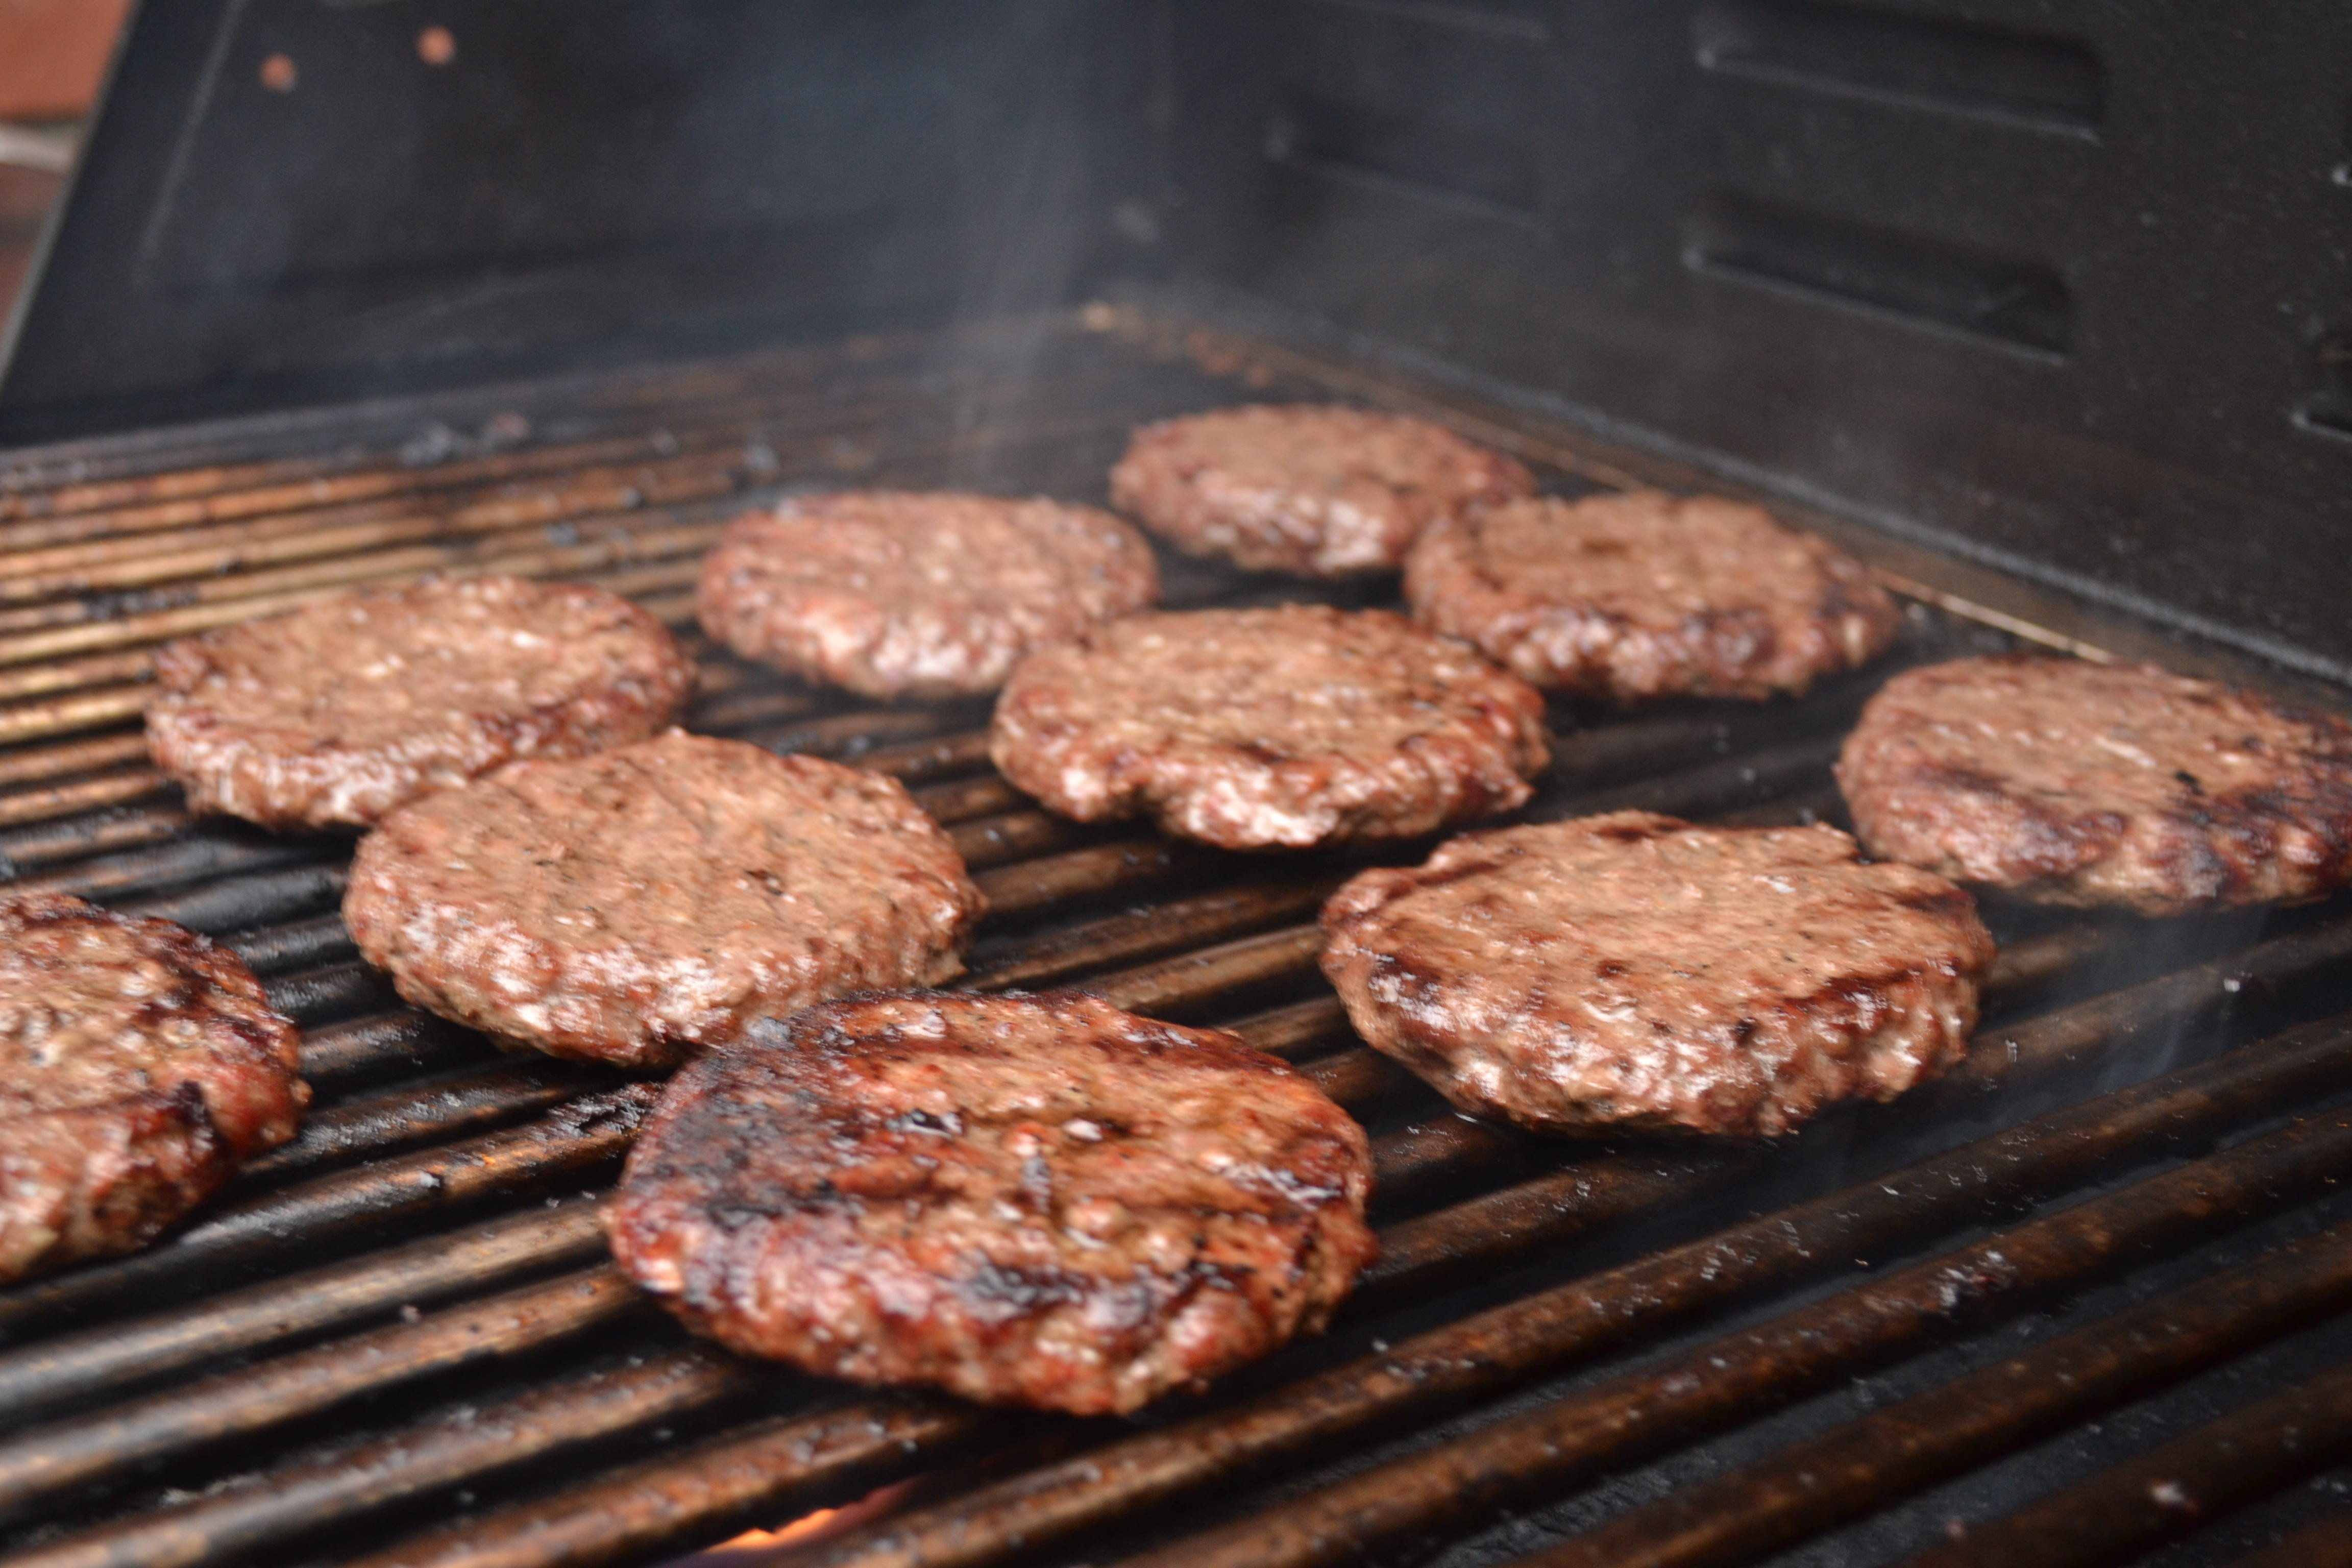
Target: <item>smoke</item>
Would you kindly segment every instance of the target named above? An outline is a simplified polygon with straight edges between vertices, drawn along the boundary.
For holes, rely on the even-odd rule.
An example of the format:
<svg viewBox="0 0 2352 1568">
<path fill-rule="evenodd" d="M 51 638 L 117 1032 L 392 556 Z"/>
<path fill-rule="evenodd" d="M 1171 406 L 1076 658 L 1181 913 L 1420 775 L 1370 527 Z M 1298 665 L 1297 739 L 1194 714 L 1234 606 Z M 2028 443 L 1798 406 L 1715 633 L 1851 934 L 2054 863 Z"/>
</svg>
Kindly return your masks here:
<svg viewBox="0 0 2352 1568">
<path fill-rule="evenodd" d="M 967 121 L 959 130 L 958 270 L 950 330 L 940 348 L 942 360 L 979 353 L 985 374 L 950 384 L 950 438 L 945 478 L 951 487 L 991 489 L 1013 478 L 1000 437 L 1020 426 L 1023 408 L 1036 399 L 1039 361 L 1098 245 L 1119 226 L 1119 213 L 1096 199 L 1104 153 L 1095 103 L 1105 68 L 1101 16 L 1091 10 L 1061 5 L 1024 7 L 990 34 L 970 66 L 958 107 Z"/>
</svg>

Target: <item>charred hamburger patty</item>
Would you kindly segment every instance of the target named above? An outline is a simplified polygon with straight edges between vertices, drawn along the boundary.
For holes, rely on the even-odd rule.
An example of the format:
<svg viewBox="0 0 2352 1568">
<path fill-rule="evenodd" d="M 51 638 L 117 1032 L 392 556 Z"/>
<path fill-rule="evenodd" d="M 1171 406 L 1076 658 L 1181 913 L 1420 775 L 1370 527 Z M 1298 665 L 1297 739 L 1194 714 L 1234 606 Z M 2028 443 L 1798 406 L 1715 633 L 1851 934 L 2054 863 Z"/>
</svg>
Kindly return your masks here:
<svg viewBox="0 0 2352 1568">
<path fill-rule="evenodd" d="M 1148 814 L 1168 831 L 1230 848 L 1306 847 L 1347 838 L 1406 837 L 1523 803 L 1548 759 L 1542 698 L 1534 689 L 1473 654 L 1386 612 L 1285 606 L 1142 616 L 1110 624 L 1023 663 L 995 708 L 991 753 L 1006 778 L 1060 813 L 1084 822 Z"/>
<path fill-rule="evenodd" d="M 1900 674 L 1870 700 L 1843 750 L 1836 773 L 1862 839 L 1873 853 L 2054 905 L 2121 905 L 2147 916 L 2322 895 L 2352 880 L 2352 723 L 2211 681 L 2179 677 L 2152 667 L 2105 667 L 2076 659 L 2005 656 L 1961 660 Z"/>
<path fill-rule="evenodd" d="M 192 809 L 236 815 L 273 828 L 372 824 L 407 801 L 459 785 L 519 757 L 573 757 L 646 739 L 672 722 L 691 691 L 696 670 L 665 626 L 642 609 L 602 589 L 491 575 L 350 593 L 293 612 L 165 645 L 153 659 L 161 693 L 147 711 L 149 746 L 158 766 L 184 785 Z"/>
<path fill-rule="evenodd" d="M 1816 535 L 1788 530 L 1760 508 L 1712 497 L 1681 498 L 1645 490 L 1568 500 L 1534 497 L 1431 528 L 1405 563 L 1405 592 L 1420 620 L 1439 632 L 1465 638 L 1538 687 L 1627 700 L 1677 694 L 1757 699 L 1805 689 L 1820 676 L 1857 668 L 1886 649 L 1900 627 L 1900 611 L 1859 563 Z"/>
<path fill-rule="evenodd" d="M 238 957 L 170 921 L 120 916 L 58 894 L 0 895 L 0 1281 L 143 1245 L 225 1183 L 243 1159 L 290 1139 L 310 1094 L 299 1077 L 297 1028 L 268 1005 L 260 985 Z"/>
<path fill-rule="evenodd" d="M 1861 864 L 1853 839 L 1832 828 L 1711 829 L 1639 811 L 1466 836 L 1444 845 L 1423 868 L 1367 871 L 1344 887 L 1326 906 L 1324 967 L 1362 1037 L 1430 1081 L 1459 1108 L 1543 1131 L 1684 1128 L 1709 1133 L 1780 1135 L 1840 1099 L 1890 1100 L 1961 1057 L 1978 1014 L 1978 980 L 1994 950 L 1968 895 L 1942 879 L 1907 867 Z"/>
<path fill-rule="evenodd" d="M 1139 429 L 1109 479 L 1113 503 L 1191 555 L 1224 555 L 1244 567 L 1326 577 L 1396 567 L 1416 537 L 1430 525 L 1534 490 L 1534 481 L 1524 466 L 1429 422 L 1409 416 L 1319 405 L 1250 405 L 1175 418 Z"/>
<path fill-rule="evenodd" d="M 854 998 L 806 1011 L 696 1063 L 675 1080 L 636 1144 L 605 1220 L 620 1265 L 688 1324 L 737 1351 L 867 1384 L 933 1384 L 974 1399 L 1097 1414 L 1131 1411 L 1165 1391 L 1206 1380 L 1325 1324 L 1378 1247 L 1363 1219 L 1371 1166 L 1364 1131 L 1303 1078 L 1230 1035 L 1147 1021 L 1081 994 L 993 996 L 918 993 Z"/>
<path fill-rule="evenodd" d="M 672 732 L 655 741 L 577 761 L 518 763 L 466 789 L 431 796 L 394 815 L 360 844 L 343 910 L 355 943 L 410 1002 L 504 1039 L 559 1056 L 656 1068 L 734 1037 L 748 1022 L 861 988 L 934 983 L 960 971 L 958 954 L 984 905 L 952 844 L 894 780 L 813 758 L 775 756 L 750 744 Z"/>
<path fill-rule="evenodd" d="M 1104 511 L 1041 499 L 1022 500 L 955 493 L 854 492 L 799 499 L 738 520 L 704 562 L 697 601 L 705 630 L 744 658 L 878 699 L 939 698 L 994 691 L 1022 657 L 1158 599 L 1158 571 L 1150 546 L 1130 526 Z"/>
</svg>

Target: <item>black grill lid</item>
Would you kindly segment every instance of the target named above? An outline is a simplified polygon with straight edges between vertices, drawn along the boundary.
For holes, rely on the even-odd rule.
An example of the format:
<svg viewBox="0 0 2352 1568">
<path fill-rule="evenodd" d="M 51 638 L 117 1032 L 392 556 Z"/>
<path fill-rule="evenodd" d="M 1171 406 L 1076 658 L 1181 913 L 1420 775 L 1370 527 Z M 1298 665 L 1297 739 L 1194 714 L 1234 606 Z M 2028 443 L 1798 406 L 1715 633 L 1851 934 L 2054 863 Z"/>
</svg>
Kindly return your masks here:
<svg viewBox="0 0 2352 1568">
<path fill-rule="evenodd" d="M 2352 513 L 2352 325 L 2342 286 L 2352 239 L 2352 11 L 2314 0 L 2232 8 L 2184 0 L 174 0 L 138 15 L 0 382 L 0 444 L 881 328 L 927 327 L 1150 288 L 1273 337 L 1334 344 L 1591 427 L 2334 680 L 2352 671 L 2340 544 Z"/>
</svg>

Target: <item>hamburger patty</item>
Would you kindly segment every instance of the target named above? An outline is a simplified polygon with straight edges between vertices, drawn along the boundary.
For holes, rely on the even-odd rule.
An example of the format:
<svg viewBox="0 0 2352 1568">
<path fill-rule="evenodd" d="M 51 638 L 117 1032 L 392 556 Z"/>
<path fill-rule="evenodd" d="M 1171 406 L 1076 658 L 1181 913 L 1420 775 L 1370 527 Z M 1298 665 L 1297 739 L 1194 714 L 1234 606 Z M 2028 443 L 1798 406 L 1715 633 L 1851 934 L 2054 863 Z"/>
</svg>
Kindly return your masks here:
<svg viewBox="0 0 2352 1568">
<path fill-rule="evenodd" d="M 410 1002 L 505 1040 L 556 1055 L 658 1068 L 735 1037 L 748 1022 L 861 988 L 936 982 L 960 972 L 959 952 L 985 906 L 952 844 L 894 780 L 809 757 L 778 757 L 749 744 L 673 732 L 655 741 L 576 761 L 517 763 L 464 790 L 435 795 L 394 814 L 359 845 L 343 911 L 355 943 Z"/>
<path fill-rule="evenodd" d="M 1464 837 L 1445 845 L 1422 868 L 1368 871 L 1348 883 L 1326 906 L 1323 966 L 1362 1037 L 1429 1081 L 1465 1112 L 1502 1116 L 1536 1131 L 1683 1128 L 1706 1133 L 1779 1136 L 1840 1099 L 1890 1100 L 1961 1058 L 1978 1015 L 1979 977 L 1994 950 L 1968 895 L 1942 879 L 1907 867 L 1861 864 L 1853 839 L 1832 828 L 1712 829 L 1633 811 Z"/>
<path fill-rule="evenodd" d="M 161 692 L 146 712 L 150 750 L 158 766 L 184 785 L 192 810 L 232 814 L 273 828 L 369 826 L 405 802 L 460 784 L 520 757 L 572 757 L 646 739 L 674 721 L 694 686 L 695 668 L 664 626 L 642 609 L 602 589 L 488 575 L 350 593 L 289 613 L 166 644 L 153 658 Z"/>
<path fill-rule="evenodd" d="M 1298 605 L 1142 616 L 1113 623 L 1023 663 L 996 707 L 990 752 L 1003 775 L 1057 812 L 1084 822 L 1148 814 L 1168 831 L 1229 848 L 1310 846 L 1341 839 L 1404 837 L 1523 803 L 1549 758 L 1542 698 L 1529 686 L 1391 613 Z"/>
<path fill-rule="evenodd" d="M 1251 405 L 1175 418 L 1139 429 L 1109 478 L 1112 503 L 1191 555 L 1228 557 L 1244 567 L 1326 577 L 1396 567 L 1416 537 L 1431 524 L 1535 490 L 1533 479 L 1522 465 L 1429 422 L 1408 416 L 1318 405 Z"/>
<path fill-rule="evenodd" d="M 2144 667 L 2104 667 L 2075 659 L 2002 656 L 1966 659 L 1906 672 L 1892 679 L 1865 707 L 1835 770 L 1863 842 L 1877 854 L 2042 902 L 2070 906 L 2119 905 L 2151 917 L 2269 900 L 2313 899 L 2352 880 L 2352 725 L 2332 715 L 2285 706 L 2252 692 Z"/>
<path fill-rule="evenodd" d="M 1817 536 L 1784 528 L 1761 508 L 1712 497 L 1682 498 L 1643 490 L 1568 500 L 1538 498 L 1513 501 L 1475 516 L 1438 524 L 1423 534 L 1406 561 L 1404 591 L 1419 619 L 1437 631 L 1464 638 L 1538 687 L 1627 700 L 1677 694 L 1757 699 L 1804 690 L 1820 676 L 1858 668 L 1887 648 L 1900 626 L 1900 612 L 1859 563 Z"/>
<path fill-rule="evenodd" d="M 1102 510 L 1042 500 L 1017 500 L 956 493 L 851 492 L 800 499 L 739 519 L 704 562 L 698 595 L 700 620 L 709 634 L 744 658 L 878 699 L 936 698 L 994 691 L 1021 658 L 1100 622 L 1148 606 L 1159 597 L 1158 569 L 1148 542 L 1128 524 Z"/>
<path fill-rule="evenodd" d="M 227 1181 L 242 1160 L 291 1138 L 310 1092 L 299 1078 L 296 1026 L 268 1007 L 259 984 L 237 956 L 167 921 L 121 916 L 59 894 L 0 895 L 0 1281 L 143 1245 Z"/>
<path fill-rule="evenodd" d="M 768 1025 L 678 1075 L 635 1145 L 605 1220 L 619 1264 L 689 1326 L 740 1352 L 866 1384 L 933 1384 L 974 1399 L 1095 1414 L 1129 1412 L 1171 1388 L 1194 1385 L 1324 1325 L 1378 1248 L 1362 1218 L 1372 1176 L 1366 1134 L 1292 1069 L 1224 1033 L 1155 1023 L 1078 994 L 992 996 L 915 993 L 851 998 Z"/>
</svg>

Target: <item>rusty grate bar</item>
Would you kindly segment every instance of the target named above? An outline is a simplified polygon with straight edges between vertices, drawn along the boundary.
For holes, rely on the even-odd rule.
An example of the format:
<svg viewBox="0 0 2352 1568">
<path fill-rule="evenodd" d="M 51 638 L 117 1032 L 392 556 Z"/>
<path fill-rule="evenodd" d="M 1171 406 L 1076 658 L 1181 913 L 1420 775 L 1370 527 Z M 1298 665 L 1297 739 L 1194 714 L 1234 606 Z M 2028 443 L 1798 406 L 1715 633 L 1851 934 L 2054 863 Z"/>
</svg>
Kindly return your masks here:
<svg viewBox="0 0 2352 1568">
<path fill-rule="evenodd" d="M 2352 1123 L 2320 1117 L 2168 1173 L 1842 1295 L 1779 1324 L 1691 1352 L 1684 1361 L 1713 1369 L 1705 1378 L 1671 1369 L 1621 1379 L 1648 1398 L 1758 1405 L 1873 1354 L 1885 1356 L 1962 1310 L 2080 1279 L 2139 1248 L 2244 1220 L 2284 1205 L 2352 1168 Z M 1964 1203 L 2067 1184 L 2163 1137 L 2191 1134 L 2321 1083 L 2352 1083 L 2352 1035 L 2338 1024 L 2273 1047 L 2276 1059 L 2179 1076 L 2019 1130 L 1748 1227 L 1676 1250 L 1707 1272 L 1769 1274 L 1755 1231 L 1778 1239 L 1778 1268 L 1801 1273 L 1799 1247 L 1843 1257 L 1848 1249 L 1889 1245 L 1905 1226 L 1936 1228 L 1965 1218 Z M 356 1341 L 324 1347 L 0 1446 L 0 1500 L 75 1482 L 184 1443 L 292 1417 L 373 1386 L 365 1367 L 382 1362 L 388 1383 L 479 1345 L 487 1355 L 565 1331 L 569 1319 L 651 1308 L 603 1267 Z M 1425 1406 L 1506 1372 L 1524 1374 L 1633 1331 L 1622 1303 L 1653 1297 L 1602 1278 L 1490 1312 L 1269 1397 L 1287 1410 L 1329 1406 L 1334 1384 Z M 1394 1511 L 1476 1502 L 1478 1471 L 1455 1464 L 1435 1471 L 1426 1455 L 1355 1484 Z M 1305 1521 L 1299 1506 L 1232 1528 L 1234 1560 L 1263 1560 L 1274 1540 L 1330 1542 L 1337 1527 L 1359 1548 L 1376 1537 L 1360 1516 L 1369 1505 L 1351 1492 L 1353 1516 L 1325 1506 Z M 1569 1452 L 1557 1432 L 1518 1441 L 1530 1417 L 1489 1429 L 1458 1446 L 1510 1444 L 1557 1468 Z M 1074 1462 L 1100 1476 L 1138 1468 L 1117 1449 Z M 1654 1408 L 1644 1420 L 1621 1417 L 1604 1432 L 1674 1430 Z M 1214 1534 L 1183 1545 L 1184 1561 L 1221 1562 Z M 282 1531 L 318 1522 L 291 1500 L 274 1529 Z M 1178 1426 L 1158 1441 L 1193 1448 L 1203 1434 Z M 261 1528 L 247 1501 L 242 1545 Z M 1620 1391 L 1611 1384 L 1580 1400 L 1601 1403 Z M 557 1407 L 526 1395 L 553 1426 Z M 1331 1552 L 1275 1560 L 1336 1561 Z M 1876 1226 L 1858 1215 L 1866 1204 L 1881 1211 Z M 128 1527 L 134 1535 L 160 1528 L 150 1519 Z M 1996 1152 L 2010 1169 L 1988 1180 Z M 1033 1524 L 1018 1539 L 1033 1544 L 1043 1538 Z M 1523 1456 L 1511 1482 L 1528 1484 Z M 202 1516 L 208 1503 L 172 1511 Z"/>
<path fill-rule="evenodd" d="M 2207 1135 L 2240 1119 L 2352 1082 L 2352 1027 L 2340 1023 L 2315 1027 L 2020 1127 L 1910 1167 L 1488 1311 L 1223 1412 L 1172 1426 L 853 1537 L 816 1560 L 830 1563 L 972 1564 L 1001 1562 L 1045 1542 L 1198 1492 L 1250 1467 L 1296 1462 L 1413 1419 L 1426 1419 L 1759 1290 L 1777 1289 L 1972 1221 L 1990 1204 L 2058 1193 L 2120 1161 L 2195 1134 L 2176 1118 L 2189 1116 Z M 1484 1452 L 1416 1477 L 1424 1454 L 1341 1486 L 1317 1506 L 1304 1500 L 1183 1544 L 1189 1561 L 1331 1562 L 1405 1531 L 1460 1518 L 1488 1490 L 1512 1498 L 1562 1450 L 1548 1431 L 1491 1456 Z M 2324 1184 L 2352 1150 L 2352 1134 L 2326 1120 L 2244 1158 L 2245 1169 L 2200 1161 L 2185 1185 L 2140 1184 L 2132 1224 L 2179 1227 L 2218 1220 L 2197 1182 L 2227 1173 L 2251 1210 L 2284 1200 L 2278 1184 Z M 1896 1277 L 1924 1285 L 1925 1312 L 1952 1289 L 1974 1289 L 1973 1276 L 1929 1271 Z M 2053 1250 L 2052 1269 L 2113 1256 L 2095 1236 Z M 1692 1384 L 1712 1387 L 1718 1373 L 1709 1363 Z M 1756 1372 L 1769 1385 L 1773 1362 L 1763 1356 Z"/>
<path fill-rule="evenodd" d="M 558 1186 L 574 1191 L 614 1169 L 658 1094 L 655 1085 L 631 1085 L 617 1090 L 582 1097 L 522 1127 L 483 1135 L 217 1206 L 163 1247 L 15 1289 L 0 1298 L 0 1332 L 16 1337 L 77 1315 L 93 1316 L 173 1293 L 203 1289 L 241 1267 L 485 1202 L 527 1196 Z"/>
<path fill-rule="evenodd" d="M 1140 1564 L 1291 1564 L 1339 1563 L 1405 1536 L 1496 1511 L 1654 1452 L 1656 1447 L 1757 1415 L 1919 1348 L 1956 1325 L 2098 1275 L 2147 1247 L 2178 1246 L 2335 1183 L 2352 1166 L 2352 1121 L 2322 1115 L 2132 1188 L 2023 1226 L 1747 1331 L 1358 1477 L 1284 1507 L 1135 1559 Z M 2352 1393 L 2342 1394 L 2341 1442 L 2352 1446 Z M 1974 1542 L 1952 1563 L 2000 1561 Z"/>
<path fill-rule="evenodd" d="M 2338 1367 L 2187 1433 L 2142 1457 L 2000 1521 L 1969 1530 L 1967 1540 L 1914 1556 L 1905 1568 L 2063 1568 L 2111 1563 L 2182 1535 L 2211 1519 L 2262 1498 L 2352 1451 L 2352 1367 Z"/>
<path fill-rule="evenodd" d="M 2271 1546 L 2234 1560 L 2230 1568 L 2352 1568 L 2352 1519 L 2340 1514 L 2314 1522 Z"/>
<path fill-rule="evenodd" d="M 499 1064 L 316 1112 L 296 1142 L 256 1163 L 256 1180 L 275 1180 L 321 1164 L 381 1155 L 418 1142 L 532 1115 L 580 1095 L 598 1079 L 593 1068 L 536 1060 Z M 1304 929 L 1280 942 L 1245 942 L 1180 961 L 1104 977 L 1086 988 L 1116 999 L 1147 994 L 1160 1005 L 1180 1008 L 1203 1005 L 1234 985 L 1301 969 Z M 1339 1047 L 1348 1038 L 1343 1013 L 1326 998 L 1232 1023 L 1251 1042 L 1294 1057 Z M 1307 1062 L 1310 1076 L 1342 1103 L 1363 1104 L 1413 1083 L 1377 1054 L 1357 1046 Z M 2259 951 L 2231 960 L 2231 973 L 2252 970 L 2278 973 L 2282 982 L 2328 968 L 2341 952 L 2339 944 L 2304 942 L 2270 954 Z M 2017 949 L 2019 979 L 1992 975 L 1990 994 L 2042 976 L 2056 957 L 2095 951 L 2077 931 L 2061 931 L 2040 946 Z M 1459 1176 L 1464 1167 L 1493 1163 L 1518 1147 L 1506 1135 L 1449 1118 L 1473 1140 L 1449 1149 L 1436 1175 Z M 1430 1161 L 1425 1139 L 1383 1138 L 1378 1148 L 1384 1166 Z M 2071 1043 L 2085 1037 L 2070 1011 L 2038 1022 L 2040 1033 Z M 2142 1022 L 2151 1026 L 2180 1001 L 2170 986 L 2149 999 Z M 413 1013 L 401 1017 L 396 1049 L 411 1050 L 412 1031 L 433 1031 L 433 1022 Z M 442 1026 L 462 1060 L 478 1060 L 484 1053 L 478 1040 Z M 1483 1230 L 1451 1232 L 1448 1244 L 1457 1248 L 1478 1243 Z M 1582 1178 L 1573 1167 L 1550 1180 L 1573 1193 Z M 2115 1005 L 2102 998 L 2095 1017 L 2115 1027 Z M 2032 1049 L 2022 1054 L 2028 1063 L 2064 1059 Z M 1391 1186 L 1410 1184 L 1412 1176 L 1391 1169 Z M 382 1016 L 366 1026 L 388 1032 L 395 1026 Z M 1367 1285 L 1387 1274 L 1381 1264 Z"/>
<path fill-rule="evenodd" d="M 225 1492 L 192 1507 L 153 1511 L 103 1537 L 82 1537 L 16 1553 L 10 1568 L 113 1568 L 134 1563 L 242 1562 L 254 1547 L 285 1537 L 290 1518 L 307 1530 L 383 1508 L 407 1496 L 517 1466 L 558 1448 L 708 1409 L 751 1393 L 740 1367 L 717 1352 L 692 1349 L 638 1358 L 623 1366 L 558 1378 L 539 1391 L 488 1411 L 465 1406 L 439 1422 L 309 1462 L 286 1465 L 247 1489 Z"/>
<path fill-rule="evenodd" d="M 616 1320 L 657 1310 L 615 1268 L 604 1264 L 448 1310 L 424 1320 L 278 1357 L 251 1371 L 233 1373 L 83 1417 L 47 1425 L 0 1444 L 0 1518 L 22 1512 L 30 1503 L 187 1447 L 229 1439 L 320 1412 L 361 1394 L 379 1392 L 410 1380 L 526 1351 Z"/>
<path fill-rule="evenodd" d="M 324 1330 L 496 1284 L 517 1274 L 601 1259 L 606 1249 L 593 1204 L 573 1200 L 545 1210 L 529 1210 L 467 1231 L 432 1237 L 345 1264 L 215 1297 L 197 1309 L 176 1310 L 40 1342 L 27 1349 L 0 1355 L 0 1407 L 16 1415 L 295 1335 Z"/>
<path fill-rule="evenodd" d="M 2262 1259 L 2151 1301 L 1996 1366 L 1775 1454 L 1764 1463 L 1689 1489 L 1524 1561 L 1525 1568 L 1680 1568 L 1735 1564 L 1802 1539 L 2164 1383 L 2185 1376 L 2352 1305 L 2352 1231 L 2338 1227 L 2291 1243 Z"/>
<path fill-rule="evenodd" d="M 38 1495 L 41 1490 L 78 1484 L 121 1464 L 134 1463 L 177 1446 L 313 1412 L 355 1394 L 441 1369 L 452 1335 L 484 1354 L 506 1352 L 583 1326 L 572 1316 L 541 1310 L 540 1302 L 571 1302 L 571 1286 L 561 1281 L 494 1302 L 485 1309 L 505 1328 L 492 1332 L 480 1316 L 459 1316 L 454 1330 L 438 1318 L 422 1326 L 383 1331 L 371 1342 L 343 1343 L 268 1363 L 256 1373 L 230 1374 L 200 1397 L 198 1389 L 179 1391 L 73 1426 L 31 1433 L 14 1449 L 0 1447 L 0 1497 Z M 1397 1289 L 1402 1275 L 1391 1261 L 1382 1284 Z M 1456 1223 L 1446 1227 L 1458 1235 L 1465 1227 Z"/>
</svg>

